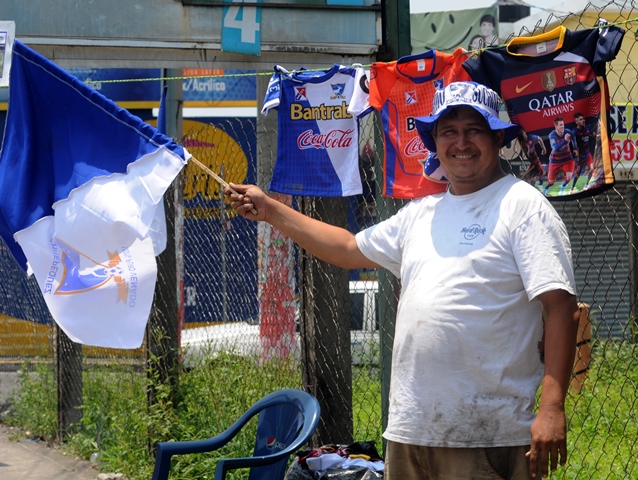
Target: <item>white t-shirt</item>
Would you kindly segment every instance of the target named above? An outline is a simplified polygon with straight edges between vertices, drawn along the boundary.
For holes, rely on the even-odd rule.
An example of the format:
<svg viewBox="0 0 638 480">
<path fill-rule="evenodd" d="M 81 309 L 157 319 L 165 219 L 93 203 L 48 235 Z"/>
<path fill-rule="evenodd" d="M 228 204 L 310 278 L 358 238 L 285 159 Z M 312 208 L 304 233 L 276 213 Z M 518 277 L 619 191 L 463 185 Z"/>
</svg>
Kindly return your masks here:
<svg viewBox="0 0 638 480">
<path fill-rule="evenodd" d="M 364 255 L 401 278 L 402 288 L 397 315 L 392 365 L 389 418 L 384 438 L 401 443 L 445 447 L 483 447 L 529 445 L 535 395 L 544 372 L 537 349 L 542 335 L 541 303 L 537 295 L 557 288 L 576 294 L 567 229 L 550 203 L 533 187 L 511 176 L 507 176 L 477 192 L 459 197 L 447 192 L 412 201 L 391 218 L 357 234 L 356 241 Z"/>
</svg>

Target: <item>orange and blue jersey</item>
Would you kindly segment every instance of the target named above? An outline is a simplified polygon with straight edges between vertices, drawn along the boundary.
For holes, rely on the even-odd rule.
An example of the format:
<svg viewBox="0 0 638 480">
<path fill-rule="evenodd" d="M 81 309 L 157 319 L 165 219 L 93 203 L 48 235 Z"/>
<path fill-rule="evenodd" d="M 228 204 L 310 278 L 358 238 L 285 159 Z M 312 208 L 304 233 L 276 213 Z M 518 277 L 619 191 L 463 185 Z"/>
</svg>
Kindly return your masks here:
<svg viewBox="0 0 638 480">
<path fill-rule="evenodd" d="M 417 198 L 443 191 L 447 188 L 447 180 L 442 176 L 425 177 L 424 172 L 424 164 L 429 154 L 416 129 L 415 118 L 430 115 L 435 91 L 453 82 L 471 80 L 461 65 L 467 57 L 461 48 L 451 54 L 430 50 L 420 54 L 403 57 L 396 61 L 388 63 L 375 62 L 370 68 L 370 106 L 379 111 L 381 115 L 385 142 L 385 150 L 383 167 L 384 179 L 383 196 L 406 199 Z"/>
</svg>

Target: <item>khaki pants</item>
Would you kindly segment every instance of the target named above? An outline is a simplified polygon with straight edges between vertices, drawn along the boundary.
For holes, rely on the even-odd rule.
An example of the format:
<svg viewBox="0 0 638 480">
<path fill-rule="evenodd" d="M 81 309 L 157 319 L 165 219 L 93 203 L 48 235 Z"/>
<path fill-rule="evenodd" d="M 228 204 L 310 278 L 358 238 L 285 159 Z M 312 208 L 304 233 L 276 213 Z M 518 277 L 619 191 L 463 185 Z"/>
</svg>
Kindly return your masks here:
<svg viewBox="0 0 638 480">
<path fill-rule="evenodd" d="M 530 446 L 482 448 L 444 448 L 409 445 L 388 441 L 385 456 L 385 463 L 384 480 L 496 480 L 500 479 L 517 480 L 530 480 L 534 477 L 530 475 L 528 458 L 524 457 Z M 536 478 L 541 479 L 540 471 Z"/>
</svg>

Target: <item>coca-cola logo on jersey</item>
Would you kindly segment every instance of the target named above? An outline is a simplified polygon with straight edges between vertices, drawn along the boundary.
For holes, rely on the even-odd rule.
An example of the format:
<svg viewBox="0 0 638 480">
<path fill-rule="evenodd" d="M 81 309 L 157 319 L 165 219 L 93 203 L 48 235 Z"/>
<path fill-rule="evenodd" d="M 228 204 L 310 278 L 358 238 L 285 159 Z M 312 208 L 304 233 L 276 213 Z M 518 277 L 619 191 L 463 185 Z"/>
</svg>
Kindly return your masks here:
<svg viewBox="0 0 638 480">
<path fill-rule="evenodd" d="M 415 136 L 406 143 L 403 150 L 404 152 L 404 156 L 412 156 L 425 154 L 429 153 L 423 142 L 419 136 Z"/>
<path fill-rule="evenodd" d="M 354 129 L 340 130 L 342 129 L 335 129 L 324 134 L 317 134 L 310 130 L 303 132 L 298 138 L 298 149 L 304 149 L 312 148 L 321 149 L 348 148 L 352 145 Z"/>
</svg>

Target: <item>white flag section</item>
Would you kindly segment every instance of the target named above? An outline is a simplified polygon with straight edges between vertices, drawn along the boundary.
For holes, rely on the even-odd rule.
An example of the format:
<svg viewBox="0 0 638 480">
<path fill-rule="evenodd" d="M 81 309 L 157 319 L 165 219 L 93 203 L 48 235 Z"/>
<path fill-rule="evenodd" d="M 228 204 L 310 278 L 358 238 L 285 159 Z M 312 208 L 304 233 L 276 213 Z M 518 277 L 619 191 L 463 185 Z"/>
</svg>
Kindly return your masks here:
<svg viewBox="0 0 638 480">
<path fill-rule="evenodd" d="M 0 160 L 0 233 L 18 262 L 34 275 L 54 320 L 73 341 L 89 345 L 118 348 L 138 348 L 142 343 L 152 305 L 157 273 L 156 257 L 165 247 L 167 241 L 162 196 L 190 157 L 187 151 L 149 125 L 118 106 L 16 40 L 13 53 L 8 113 Z"/>
<path fill-rule="evenodd" d="M 91 345 L 122 348 L 138 348 L 142 343 L 152 303 L 157 273 L 154 242 L 161 245 L 162 251 L 166 243 L 166 230 L 162 228 L 163 236 L 149 229 L 154 222 L 165 225 L 162 195 L 179 172 L 181 165 L 170 152 L 162 148 L 132 164 L 127 175 L 115 174 L 108 177 L 98 177 L 71 192 L 68 199 L 57 202 L 53 205 L 56 214 L 42 218 L 30 227 L 15 234 L 15 238 L 25 253 L 30 268 L 37 280 L 51 314 L 72 341 Z M 156 219 L 155 212 L 163 216 Z"/>
<path fill-rule="evenodd" d="M 69 337 L 75 342 L 98 346 L 124 348 L 138 348 L 142 343 L 152 303 L 157 271 L 155 257 L 151 239 L 137 240 L 130 244 L 98 257 L 90 257 L 57 239 L 54 232 L 54 217 L 46 217 L 28 229 L 20 232 L 16 236 L 28 259 L 52 316 Z M 98 244 L 104 246 L 106 242 L 99 240 Z"/>
</svg>

